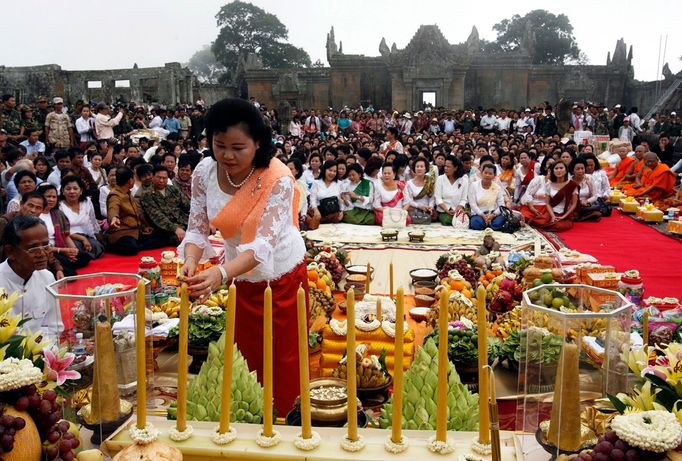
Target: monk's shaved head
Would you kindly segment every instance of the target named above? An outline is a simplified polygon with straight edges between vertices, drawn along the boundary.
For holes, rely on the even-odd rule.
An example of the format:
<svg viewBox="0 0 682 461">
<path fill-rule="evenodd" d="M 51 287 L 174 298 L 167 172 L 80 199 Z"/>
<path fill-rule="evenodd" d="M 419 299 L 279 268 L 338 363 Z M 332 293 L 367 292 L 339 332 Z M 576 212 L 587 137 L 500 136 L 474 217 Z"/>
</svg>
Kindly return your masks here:
<svg viewBox="0 0 682 461">
<path fill-rule="evenodd" d="M 653 152 L 650 151 L 645 154 L 644 155 L 644 159 L 647 160 L 653 160 L 657 161 L 659 160 L 657 154 Z"/>
<path fill-rule="evenodd" d="M 648 152 L 643 156 L 644 160 L 645 166 L 652 169 L 656 167 L 659 163 L 659 159 L 656 153 L 652 152 Z"/>
</svg>

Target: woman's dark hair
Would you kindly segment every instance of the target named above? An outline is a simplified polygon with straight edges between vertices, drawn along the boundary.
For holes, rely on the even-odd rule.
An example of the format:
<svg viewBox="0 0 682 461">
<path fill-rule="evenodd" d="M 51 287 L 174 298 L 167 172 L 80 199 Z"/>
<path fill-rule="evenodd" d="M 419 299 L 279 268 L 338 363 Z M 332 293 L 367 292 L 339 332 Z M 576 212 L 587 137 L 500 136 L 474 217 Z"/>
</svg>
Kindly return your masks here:
<svg viewBox="0 0 682 461">
<path fill-rule="evenodd" d="M 571 162 L 568 168 L 569 173 L 572 175 L 574 174 L 574 169 L 576 165 L 581 164 L 586 168 L 587 168 L 587 163 L 584 157 L 577 157 L 579 158 L 574 158 Z"/>
<path fill-rule="evenodd" d="M 457 179 L 461 178 L 465 174 L 463 165 L 461 160 L 454 155 L 450 154 L 445 157 L 445 163 L 450 162 L 451 162 L 456 169 L 454 174 L 454 178 Z"/>
<path fill-rule="evenodd" d="M 428 161 L 423 157 L 418 157 L 413 161 L 412 165 L 413 173 L 416 171 L 416 167 L 417 163 L 421 162 L 424 163 L 425 167 L 425 173 L 429 173 L 429 168 L 430 166 Z"/>
<path fill-rule="evenodd" d="M 303 166 L 301 161 L 297 158 L 292 158 L 288 160 L 287 165 L 289 164 L 293 164 L 296 172 L 295 175 L 295 179 L 300 179 L 303 173 Z"/>
<path fill-rule="evenodd" d="M 386 131 L 391 133 L 392 134 L 394 138 L 398 139 L 400 133 L 398 129 L 394 127 L 388 127 Z"/>
<path fill-rule="evenodd" d="M 347 165 L 347 175 L 352 171 L 354 171 L 359 175 L 361 180 L 363 179 L 363 174 L 364 172 L 362 166 L 357 163 L 352 163 L 354 164 Z"/>
<path fill-rule="evenodd" d="M 190 166 L 193 171 L 195 167 L 195 166 L 192 160 L 192 156 L 190 154 L 184 153 L 178 157 L 178 163 L 177 165 L 178 169 L 183 168 L 186 166 Z"/>
<path fill-rule="evenodd" d="M 597 171 L 601 169 L 600 163 L 595 154 L 591 153 L 582 153 L 579 158 L 581 158 L 585 160 L 586 161 L 591 159 L 594 163 L 594 170 Z"/>
<path fill-rule="evenodd" d="M 381 168 L 381 169 L 383 173 L 383 169 L 388 167 L 393 171 L 395 180 L 398 180 L 398 176 L 399 172 L 398 168 L 395 164 L 391 163 L 384 163 Z"/>
<path fill-rule="evenodd" d="M 328 160 L 323 163 L 320 170 L 320 175 L 319 179 L 323 181 L 326 180 L 326 171 L 329 169 L 337 166 L 337 162 L 334 160 Z M 333 181 L 337 181 L 338 177 L 338 173 L 337 176 L 334 177 Z"/>
<path fill-rule="evenodd" d="M 96 156 L 104 157 L 102 153 L 98 151 L 94 151 L 94 152 L 89 153 L 88 158 L 89 161 L 93 161 L 91 160 Z"/>
<path fill-rule="evenodd" d="M 503 151 L 500 155 L 499 160 L 500 158 L 500 166 L 501 164 L 501 159 L 504 157 L 508 157 L 510 160 L 510 164 L 504 169 L 513 169 L 514 167 L 514 159 L 515 161 L 514 155 L 510 152 L 505 152 Z"/>
<path fill-rule="evenodd" d="M 316 157 L 317 158 L 319 159 L 321 164 L 325 161 L 324 160 L 322 156 L 319 152 L 315 152 L 309 155 L 307 163 L 310 165 L 311 160 Z"/>
<path fill-rule="evenodd" d="M 551 155 L 546 155 L 543 159 L 540 166 L 539 174 L 542 176 L 547 176 L 548 173 L 547 168 L 547 164 L 551 159 L 551 161 L 555 161 Z"/>
<path fill-rule="evenodd" d="M 59 196 L 60 201 L 65 201 L 64 191 L 67 184 L 75 182 L 81 188 L 81 193 L 78 199 L 79 203 L 85 201 L 87 198 L 85 194 L 85 185 L 81 179 L 77 176 L 73 175 L 69 175 L 62 179 L 61 184 L 61 192 Z"/>
<path fill-rule="evenodd" d="M 377 156 L 373 156 L 367 160 L 364 171 L 366 175 L 372 177 L 382 166 L 383 162 L 381 158 Z"/>
<path fill-rule="evenodd" d="M 482 173 L 487 169 L 492 169 L 495 174 L 497 174 L 497 169 L 495 165 L 490 163 L 485 163 L 481 168 L 481 173 Z"/>
<path fill-rule="evenodd" d="M 44 182 L 40 184 L 36 190 L 42 194 L 44 196 L 45 193 L 50 190 L 54 190 L 57 194 L 58 192 L 57 188 L 54 184 L 46 182 Z"/>
<path fill-rule="evenodd" d="M 487 154 L 485 155 L 483 155 L 479 160 L 479 164 L 483 164 L 487 162 L 493 163 L 493 164 L 495 163 L 494 159 L 491 155 Z"/>
<path fill-rule="evenodd" d="M 274 154 L 274 147 L 272 141 L 272 130 L 265 122 L 259 110 L 248 101 L 241 99 L 232 99 L 228 98 L 217 102 L 207 112 L 205 119 L 205 128 L 209 146 L 213 147 L 213 138 L 216 133 L 225 132 L 229 127 L 245 124 L 247 132 L 258 146 L 253 162 L 256 168 L 267 168 Z"/>
<path fill-rule="evenodd" d="M 408 158 L 406 155 L 402 154 L 398 154 L 393 163 L 399 171 L 401 168 L 405 168 L 408 164 Z"/>
<path fill-rule="evenodd" d="M 342 180 L 343 180 L 347 179 L 348 167 L 346 162 L 344 161 L 338 160 L 336 161 L 337 165 L 337 179 Z M 343 165 L 345 169 L 344 174 L 340 176 L 340 172 L 338 168 L 339 165 Z"/>
<path fill-rule="evenodd" d="M 48 166 L 48 175 L 50 172 L 51 167 L 48 159 L 44 156 L 37 156 L 33 161 L 34 168 L 35 166 L 36 168 L 38 163 L 43 163 Z"/>
<path fill-rule="evenodd" d="M 18 171 L 14 176 L 13 181 L 14 185 L 18 188 L 20 182 L 24 177 L 28 177 L 32 179 L 34 183 L 37 183 L 36 176 L 34 173 L 28 170 Z"/>
<path fill-rule="evenodd" d="M 558 178 L 556 176 L 554 171 L 557 166 L 560 165 L 564 166 L 564 167 L 567 171 L 567 173 L 566 178 L 568 174 L 568 169 L 563 162 L 557 161 L 551 168 L 549 173 L 549 177 L 551 182 L 557 182 Z"/>
</svg>

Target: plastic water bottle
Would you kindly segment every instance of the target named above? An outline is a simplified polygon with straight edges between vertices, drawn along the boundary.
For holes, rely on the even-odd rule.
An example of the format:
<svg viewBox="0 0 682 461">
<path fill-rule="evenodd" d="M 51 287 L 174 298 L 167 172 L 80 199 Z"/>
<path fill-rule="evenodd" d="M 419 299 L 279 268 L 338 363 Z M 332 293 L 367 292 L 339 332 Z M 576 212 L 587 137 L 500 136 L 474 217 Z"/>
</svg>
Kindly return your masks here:
<svg viewBox="0 0 682 461">
<path fill-rule="evenodd" d="M 645 205 L 647 205 L 651 202 L 650 201 L 647 197 L 645 200 Z"/>
<path fill-rule="evenodd" d="M 76 336 L 76 342 L 73 347 L 73 353 L 78 357 L 86 354 L 86 351 L 85 342 L 83 338 L 83 334 L 81 333 L 77 333 Z"/>
</svg>

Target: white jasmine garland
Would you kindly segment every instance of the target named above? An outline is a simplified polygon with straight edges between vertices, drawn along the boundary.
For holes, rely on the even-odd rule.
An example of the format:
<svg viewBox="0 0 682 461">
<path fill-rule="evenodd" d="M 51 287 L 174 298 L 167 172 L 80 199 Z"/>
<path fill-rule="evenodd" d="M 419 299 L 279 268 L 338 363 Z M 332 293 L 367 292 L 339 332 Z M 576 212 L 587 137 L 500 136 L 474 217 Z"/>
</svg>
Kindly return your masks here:
<svg viewBox="0 0 682 461">
<path fill-rule="evenodd" d="M 39 383 L 42 379 L 43 374 L 40 369 L 34 366 L 31 360 L 27 359 L 8 358 L 0 362 L 0 392 L 4 392 L 21 388 L 33 384 Z"/>
<path fill-rule="evenodd" d="M 474 452 L 481 455 L 486 456 L 491 455 L 492 451 L 492 447 L 491 443 L 481 443 L 477 436 L 472 443 L 471 447 Z"/>
<path fill-rule="evenodd" d="M 189 439 L 193 433 L 193 427 L 190 425 L 186 425 L 185 431 L 180 431 L 174 427 L 168 430 L 168 434 L 170 439 L 174 441 L 179 442 Z"/>
<path fill-rule="evenodd" d="M 455 443 L 453 439 L 447 439 L 447 437 L 445 442 L 436 440 L 436 435 L 432 435 L 428 440 L 427 446 L 431 452 L 443 455 L 449 454 L 455 452 Z"/>
<path fill-rule="evenodd" d="M 465 455 L 461 455 L 458 457 L 458 461 L 484 461 L 483 458 L 470 454 L 463 454 Z"/>
<path fill-rule="evenodd" d="M 222 433 L 219 432 L 220 429 L 218 425 L 215 430 L 215 432 L 211 439 L 214 444 L 219 445 L 226 445 L 234 441 L 237 437 L 237 431 L 234 426 L 230 426 L 228 432 Z"/>
<path fill-rule="evenodd" d="M 270 448 L 278 445 L 281 440 L 281 436 L 279 432 L 275 430 L 272 431 L 272 436 L 270 437 L 265 436 L 262 429 L 257 433 L 256 441 L 257 445 L 263 448 Z"/>
<path fill-rule="evenodd" d="M 381 326 L 381 322 L 379 320 L 375 319 L 368 323 L 364 321 L 361 319 L 356 319 L 355 325 L 357 329 L 358 329 L 365 332 L 370 332 L 375 330 Z"/>
<path fill-rule="evenodd" d="M 396 331 L 395 328 L 395 323 L 393 322 L 387 321 L 383 321 L 381 324 L 382 329 L 386 335 L 392 338 L 395 338 Z M 403 322 L 403 328 L 405 334 L 409 329 L 407 322 Z"/>
<path fill-rule="evenodd" d="M 359 452 L 365 447 L 365 443 L 364 438 L 359 434 L 357 440 L 353 441 L 346 436 L 341 441 L 341 445 L 342 449 L 348 452 Z"/>
<path fill-rule="evenodd" d="M 134 423 L 129 429 L 129 434 L 131 438 L 135 443 L 145 445 L 153 442 L 157 440 L 159 433 L 151 423 L 147 423 L 143 429 L 139 429 Z"/>
<path fill-rule="evenodd" d="M 347 324 L 346 320 L 340 321 L 336 319 L 331 319 L 329 323 L 330 328 L 336 335 L 341 336 L 345 336 L 347 332 Z"/>
<path fill-rule="evenodd" d="M 384 445 L 386 451 L 392 454 L 398 454 L 406 451 L 409 446 L 409 441 L 407 437 L 401 434 L 401 438 L 399 442 L 393 442 L 391 434 L 389 434 L 386 439 Z"/>
<path fill-rule="evenodd" d="M 662 453 L 679 446 L 682 441 L 682 429 L 675 414 L 662 410 L 650 410 L 646 411 L 616 416 L 611 423 L 611 427 L 619 437 L 630 445 L 646 451 L 651 451 L 657 453 Z"/>
<path fill-rule="evenodd" d="M 302 433 L 297 434 L 294 439 L 294 446 L 300 450 L 307 451 L 311 451 L 319 447 L 321 440 L 319 433 L 311 430 L 311 437 L 307 439 L 302 438 Z"/>
</svg>

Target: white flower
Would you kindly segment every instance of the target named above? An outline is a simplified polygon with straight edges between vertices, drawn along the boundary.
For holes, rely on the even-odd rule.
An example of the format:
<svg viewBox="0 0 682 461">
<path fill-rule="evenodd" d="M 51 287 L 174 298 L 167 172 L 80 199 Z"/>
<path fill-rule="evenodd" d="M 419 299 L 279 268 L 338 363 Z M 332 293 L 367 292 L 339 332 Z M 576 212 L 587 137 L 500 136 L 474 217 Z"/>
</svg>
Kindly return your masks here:
<svg viewBox="0 0 682 461">
<path fill-rule="evenodd" d="M 443 455 L 449 454 L 455 451 L 455 443 L 453 439 L 446 439 L 446 441 L 440 441 L 436 440 L 436 435 L 434 435 L 429 438 L 427 443 L 428 447 L 431 452 Z"/>
<path fill-rule="evenodd" d="M 174 441 L 178 442 L 183 441 L 188 439 L 192 436 L 193 432 L 193 428 L 191 425 L 187 425 L 184 431 L 180 431 L 174 427 L 169 430 L 169 438 Z"/>
<path fill-rule="evenodd" d="M 319 447 L 321 440 L 320 434 L 312 430 L 311 437 L 307 439 L 303 438 L 301 433 L 297 434 L 294 439 L 294 446 L 300 450 L 305 451 L 311 451 Z"/>
<path fill-rule="evenodd" d="M 256 439 L 256 443 L 262 448 L 270 448 L 278 445 L 281 440 L 281 436 L 279 432 L 274 429 L 271 437 L 267 437 L 264 435 L 262 430 L 260 430 L 257 435 Z"/>
<path fill-rule="evenodd" d="M 211 439 L 216 445 L 226 445 L 234 441 L 237 437 L 237 431 L 234 426 L 230 426 L 228 432 L 222 433 L 219 432 L 220 428 L 216 426 L 215 432 Z"/>
<path fill-rule="evenodd" d="M 477 436 L 472 443 L 472 450 L 476 453 L 485 456 L 489 456 L 492 452 L 492 447 L 491 443 L 481 443 Z M 473 457 L 474 459 L 477 457 Z"/>
<path fill-rule="evenodd" d="M 32 361 L 28 359 L 7 358 L 0 363 L 0 392 L 4 392 L 21 388 L 33 384 L 39 383 L 42 379 L 43 373 L 39 368 L 35 367 Z"/>
<path fill-rule="evenodd" d="M 129 429 L 129 434 L 131 438 L 135 443 L 145 445 L 153 442 L 157 440 L 159 434 L 158 432 L 151 423 L 147 423 L 143 429 L 139 429 L 134 423 Z"/>
<path fill-rule="evenodd" d="M 463 316 L 461 316 L 459 320 L 465 327 L 468 330 L 470 330 L 474 328 L 474 323 L 470 320 L 467 318 Z"/>
<path fill-rule="evenodd" d="M 662 453 L 679 446 L 682 441 L 682 429 L 675 414 L 662 410 L 650 410 L 647 411 L 616 416 L 610 425 L 620 438 L 632 446 L 647 451 Z"/>
<path fill-rule="evenodd" d="M 392 454 L 398 454 L 404 452 L 409 446 L 409 441 L 407 437 L 401 434 L 401 438 L 399 442 L 393 442 L 391 433 L 389 434 L 385 440 L 384 446 L 387 451 Z"/>
<path fill-rule="evenodd" d="M 356 452 L 360 451 L 365 447 L 365 443 L 364 438 L 359 434 L 357 440 L 353 441 L 346 436 L 341 441 L 341 445 L 342 449 L 348 452 Z"/>
</svg>

